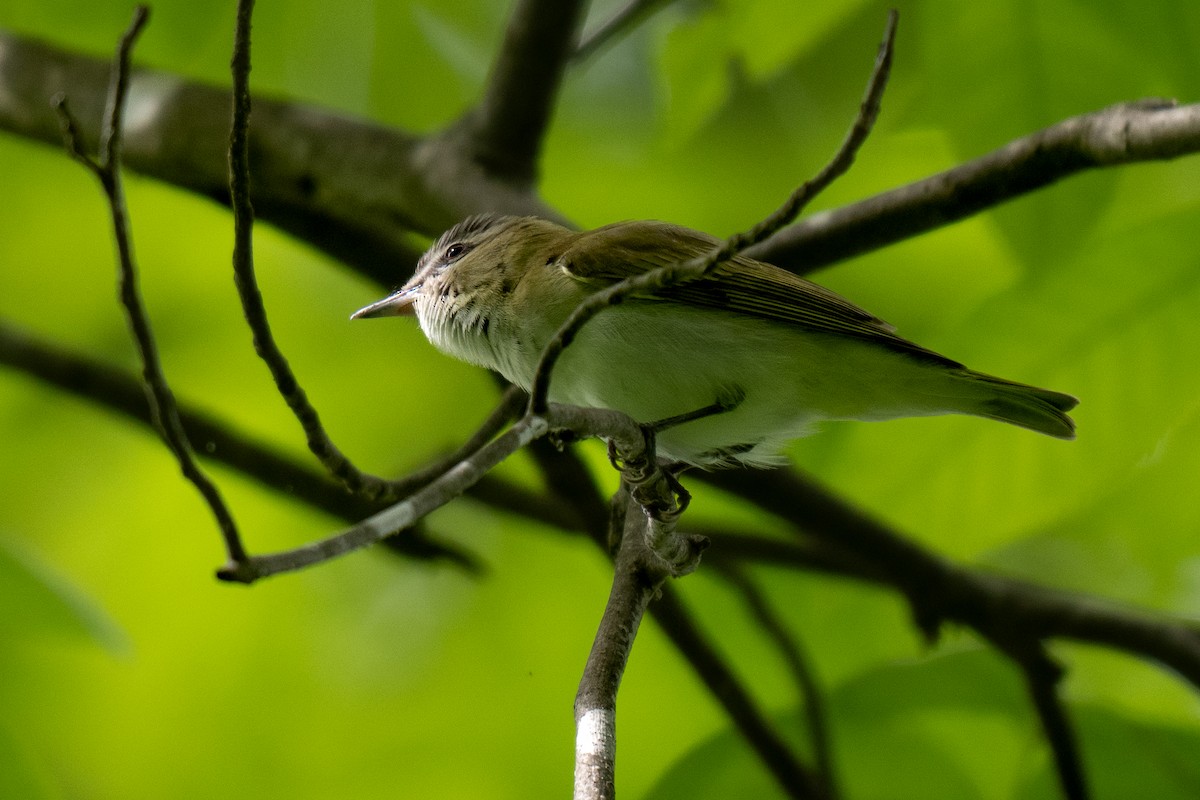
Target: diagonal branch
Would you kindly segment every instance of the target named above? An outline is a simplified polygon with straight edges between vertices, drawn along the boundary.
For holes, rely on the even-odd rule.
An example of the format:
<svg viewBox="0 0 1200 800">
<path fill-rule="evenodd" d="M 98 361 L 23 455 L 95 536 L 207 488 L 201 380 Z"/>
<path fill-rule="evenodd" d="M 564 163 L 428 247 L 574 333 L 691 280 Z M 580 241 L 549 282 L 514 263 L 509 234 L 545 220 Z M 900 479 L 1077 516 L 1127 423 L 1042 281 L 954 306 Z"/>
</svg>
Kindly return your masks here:
<svg viewBox="0 0 1200 800">
<path fill-rule="evenodd" d="M 560 218 L 530 191 L 458 165 L 454 151 L 437 148 L 410 133 L 308 105 L 276 99 L 254 97 L 255 126 L 249 140 L 256 159 L 253 168 L 253 200 L 259 218 L 324 251 L 381 285 L 396 285 L 406 280 L 420 253 L 408 239 L 411 232 L 434 236 L 465 216 L 487 210 Z M 166 72 L 138 68 L 130 72 L 129 101 L 137 120 L 123 133 L 124 163 L 130 169 L 225 205 L 229 203 L 227 154 L 230 106 L 229 90 L 193 82 Z M 89 148 L 97 143 L 108 78 L 107 62 L 0 29 L 0 130 L 61 147 L 60 126 L 46 103 L 51 96 L 68 89 L 79 119 L 81 139 Z"/>
<path fill-rule="evenodd" d="M 866 580 L 893 587 L 906 596 L 920 629 L 933 639 L 944 621 L 958 622 L 977 631 L 986 638 L 1008 640 L 1016 633 L 1033 640 L 1066 639 L 1114 648 L 1166 665 L 1200 690 L 1200 626 L 1123 608 L 1095 597 L 1048 588 L 1020 580 L 960 567 L 917 545 L 793 470 L 781 469 L 767 472 L 746 470 L 720 473 L 694 473 L 695 477 L 727 491 L 791 523 L 799 533 L 817 540 L 825 548 L 848 555 L 847 560 L 834 559 L 832 568 L 850 576 L 859 562 Z"/>
<path fill-rule="evenodd" d="M 178 408 L 178 416 L 190 442 L 202 443 L 201 454 L 208 459 L 227 466 L 284 497 L 299 502 L 337 518 L 353 522 L 380 510 L 385 505 L 352 495 L 324 475 L 273 448 L 237 432 L 231 426 L 183 403 Z M 40 340 L 0 320 L 0 363 L 123 417 L 154 429 L 148 398 L 136 376 Z M 527 498 L 519 488 L 491 476 L 473 488 L 471 495 L 492 506 L 552 525 L 569 527 L 577 523 L 570 511 L 545 498 Z M 477 557 L 451 544 L 435 542 L 420 531 L 411 531 L 387 543 L 405 556 L 426 560 L 445 560 L 477 573 L 480 567 Z"/>
<path fill-rule="evenodd" d="M 844 207 L 815 214 L 782 231 L 769 240 L 747 250 L 745 254 L 803 274 L 844 259 L 878 249 L 968 217 L 1089 169 L 1146 161 L 1163 160 L 1200 152 L 1200 104 L 1179 106 L 1172 101 L 1151 99 L 1115 105 L 1092 113 L 1074 117 L 1010 143 L 986 155 L 933 176 Z"/>
<path fill-rule="evenodd" d="M 586 324 L 600 312 L 635 294 L 650 293 L 667 286 L 702 278 L 721 264 L 753 245 L 765 240 L 793 219 L 816 196 L 850 168 L 858 151 L 868 136 L 880 111 L 880 105 L 890 72 L 898 14 L 894 9 L 889 14 L 882 42 L 868 82 L 863 101 L 850 129 L 834 156 L 814 177 L 801 185 L 769 216 L 746 232 L 735 235 L 705 256 L 651 270 L 620 281 L 591 295 L 578 305 L 544 348 L 535 372 L 530 393 L 530 413 L 542 413 L 548 401 L 550 381 L 557 360 Z"/>
<path fill-rule="evenodd" d="M 387 286 L 401 283 L 418 255 L 405 236 L 410 230 L 434 236 L 463 217 L 489 210 L 562 219 L 530 192 L 456 163 L 455 152 L 401 131 L 302 104 L 255 97 L 253 198 L 258 216 Z M 1114 106 L 1060 122 L 937 175 L 834 210 L 819 212 L 791 226 L 745 253 L 803 274 L 952 223 L 1088 169 L 1172 158 L 1200 152 L 1200 104 L 1176 106 L 1166 101 L 1147 100 Z M 130 89 L 131 101 L 139 107 L 138 125 L 124 135 L 127 168 L 223 203 L 228 203 L 226 152 L 229 93 L 154 70 L 134 69 Z M 100 119 L 108 73 L 106 62 L 0 30 L 0 130 L 57 145 L 62 137 L 45 100 L 70 86 L 85 144 L 98 141 L 98 127 L 89 120 Z"/>
<path fill-rule="evenodd" d="M 503 43 L 492 68 L 484 95 L 479 104 L 464 120 L 468 148 L 473 160 L 494 176 L 521 186 L 531 186 L 537 173 L 536 163 L 554 107 L 565 68 L 574 49 L 578 29 L 586 7 L 584 0 L 518 0 L 511 15 Z"/>
<path fill-rule="evenodd" d="M 841 796 L 836 780 L 830 732 L 823 693 L 800 641 L 788 630 L 779 614 L 771 607 L 765 595 L 741 566 L 727 561 L 718 567 L 720 573 L 741 596 L 750 613 L 766 637 L 774 643 L 799 689 L 808 729 L 808 734 L 816 763 L 816 774 L 814 778 L 823 798 L 834 800 Z"/>
<path fill-rule="evenodd" d="M 626 34 L 651 15 L 674 0 L 628 0 L 628 2 L 605 21 L 587 32 L 571 57 L 575 63 L 586 61 L 602 49 L 610 45 L 619 37 Z"/>
</svg>

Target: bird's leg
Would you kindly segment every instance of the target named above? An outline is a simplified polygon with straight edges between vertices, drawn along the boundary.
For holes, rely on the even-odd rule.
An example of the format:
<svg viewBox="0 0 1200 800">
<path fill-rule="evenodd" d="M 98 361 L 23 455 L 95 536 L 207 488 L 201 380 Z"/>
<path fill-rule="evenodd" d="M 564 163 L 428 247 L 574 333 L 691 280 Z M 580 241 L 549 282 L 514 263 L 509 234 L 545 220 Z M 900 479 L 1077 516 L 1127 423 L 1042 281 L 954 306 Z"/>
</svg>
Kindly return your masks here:
<svg viewBox="0 0 1200 800">
<path fill-rule="evenodd" d="M 745 391 L 737 385 L 725 388 L 713 403 L 694 410 L 648 423 L 638 423 L 645 438 L 647 451 L 653 454 L 656 434 L 662 431 L 682 424 L 731 411 L 737 408 L 745 400 Z M 674 472 L 683 470 L 686 465 L 675 470 L 664 468 L 665 472 L 681 500 L 680 512 L 685 507 L 690 496 L 678 481 Z M 619 472 L 624 472 L 627 464 L 618 452 L 613 442 L 608 441 L 608 455 L 611 465 Z"/>
<path fill-rule="evenodd" d="M 624 458 L 611 441 L 607 444 L 610 463 L 622 474 L 622 484 L 631 498 L 645 509 L 647 516 L 647 544 L 668 566 L 674 576 L 686 574 L 694 569 L 707 543 L 704 537 L 682 536 L 675 531 L 675 525 L 690 503 L 691 495 L 678 479 L 678 474 L 687 468 L 686 464 L 660 464 L 655 455 L 655 441 L 657 433 L 672 427 L 733 410 L 743 402 L 746 393 L 739 387 L 733 387 L 721 393 L 714 403 L 692 411 L 640 425 L 645 441 L 644 457 L 632 462 Z"/>
<path fill-rule="evenodd" d="M 714 402 L 706 406 L 687 412 L 644 424 L 643 428 L 658 432 L 689 422 L 732 411 L 738 407 L 745 400 L 745 392 L 741 387 L 731 386 L 722 391 Z"/>
</svg>

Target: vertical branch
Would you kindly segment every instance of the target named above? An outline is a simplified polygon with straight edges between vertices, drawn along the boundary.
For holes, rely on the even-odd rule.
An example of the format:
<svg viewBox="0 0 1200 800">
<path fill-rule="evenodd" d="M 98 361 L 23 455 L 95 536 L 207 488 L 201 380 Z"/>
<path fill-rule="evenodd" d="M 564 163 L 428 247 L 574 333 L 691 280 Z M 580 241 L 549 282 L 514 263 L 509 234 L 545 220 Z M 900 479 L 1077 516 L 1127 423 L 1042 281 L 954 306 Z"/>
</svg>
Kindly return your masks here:
<svg viewBox="0 0 1200 800">
<path fill-rule="evenodd" d="M 1051 659 L 1039 640 L 1011 643 L 991 636 L 993 642 L 1013 659 L 1021 669 L 1044 735 L 1052 753 L 1059 782 L 1066 800 L 1087 800 L 1090 796 L 1075 734 L 1058 692 L 1063 673 L 1062 668 Z"/>
<path fill-rule="evenodd" d="M 628 488 L 623 484 L 614 502 L 614 508 L 623 508 L 624 514 L 613 514 L 613 524 L 623 527 L 620 547 L 617 553 L 612 588 L 584 670 L 575 701 L 576 743 L 574 800 L 612 800 L 615 796 L 616 721 L 616 699 L 621 679 L 644 613 L 658 586 L 666 577 L 666 573 L 652 574 L 645 569 L 645 546 L 641 528 L 645 521 L 641 508 L 631 500 Z"/>
<path fill-rule="evenodd" d="M 229 155 L 229 170 L 231 205 L 234 219 L 234 239 L 233 265 L 235 282 L 246 320 L 252 332 L 255 351 L 268 366 L 278 390 L 302 426 L 310 450 L 330 472 L 350 490 L 374 498 L 386 492 L 386 482 L 359 471 L 334 444 L 326 432 L 315 408 L 310 402 L 272 334 L 254 268 L 252 241 L 254 214 L 250 196 L 249 127 L 251 100 L 249 81 L 251 66 L 251 22 L 254 0 L 238 0 L 235 39 L 231 63 L 233 86 L 233 103 Z"/>
<path fill-rule="evenodd" d="M 575 45 L 577 30 L 587 3 L 583 0 L 518 0 L 512 13 L 501 49 L 492 68 L 485 93 L 478 106 L 466 120 L 474 159 L 498 177 L 530 184 L 536 172 L 535 162 L 549 123 L 564 70 Z"/>
<path fill-rule="evenodd" d="M 165 376 L 151 326 L 141 296 L 121 173 L 122 119 L 127 90 L 132 49 L 150 14 L 146 6 L 138 6 L 128 29 L 121 38 L 113 64 L 101 133 L 98 158 L 93 159 L 82 150 L 77 124 L 70 112 L 65 95 L 57 95 L 53 102 L 59 117 L 65 146 L 70 155 L 90 170 L 100 182 L 108 202 L 118 261 L 118 294 L 142 364 L 142 380 L 154 425 L 177 460 L 183 474 L 197 489 L 209 507 L 220 528 L 229 559 L 239 561 L 246 557 L 235 522 L 218 489 L 198 465 L 180 419 L 175 398 Z"/>
</svg>

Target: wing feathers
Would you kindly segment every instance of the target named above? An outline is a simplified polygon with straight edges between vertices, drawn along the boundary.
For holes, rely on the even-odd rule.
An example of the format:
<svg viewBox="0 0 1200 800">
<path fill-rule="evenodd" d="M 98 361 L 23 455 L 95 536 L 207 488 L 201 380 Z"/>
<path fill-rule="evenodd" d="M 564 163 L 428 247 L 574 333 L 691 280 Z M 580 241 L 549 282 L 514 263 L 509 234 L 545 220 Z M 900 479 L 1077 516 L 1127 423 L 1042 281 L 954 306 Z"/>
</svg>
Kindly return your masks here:
<svg viewBox="0 0 1200 800">
<path fill-rule="evenodd" d="M 853 337 L 946 366 L 957 367 L 962 365 L 893 334 L 893 327 L 829 290 L 775 266 L 739 256 L 723 264 L 705 278 L 661 290 L 650 297 L 792 324 L 811 331 Z M 721 241 L 697 231 L 663 223 L 637 221 L 609 225 L 581 235 L 561 257 L 559 266 L 584 283 L 593 284 L 596 290 L 636 274 L 703 255 L 719 245 Z"/>
</svg>

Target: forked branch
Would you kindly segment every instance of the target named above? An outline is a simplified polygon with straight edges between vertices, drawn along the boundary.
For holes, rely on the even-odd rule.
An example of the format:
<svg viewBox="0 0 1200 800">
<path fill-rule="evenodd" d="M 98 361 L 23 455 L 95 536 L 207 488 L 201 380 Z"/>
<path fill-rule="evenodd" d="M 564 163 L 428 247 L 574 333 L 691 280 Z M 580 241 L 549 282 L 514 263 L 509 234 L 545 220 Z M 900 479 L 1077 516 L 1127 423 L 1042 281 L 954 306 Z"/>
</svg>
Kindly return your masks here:
<svg viewBox="0 0 1200 800">
<path fill-rule="evenodd" d="M 230 558 L 244 558 L 245 554 L 233 516 L 218 489 L 196 462 L 159 357 L 157 346 L 141 296 L 121 172 L 122 121 L 128 85 L 132 49 L 149 16 L 146 6 L 137 6 L 129 27 L 120 40 L 111 71 L 105 112 L 101 127 L 99 154 L 95 159 L 83 152 L 77 124 L 68 107 L 66 95 L 58 94 L 53 102 L 60 119 L 65 147 L 71 156 L 89 169 L 101 184 L 107 200 L 117 252 L 119 297 L 142 364 L 143 385 L 148 398 L 154 425 L 175 457 L 184 476 L 196 487 L 216 520 Z"/>
</svg>

